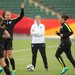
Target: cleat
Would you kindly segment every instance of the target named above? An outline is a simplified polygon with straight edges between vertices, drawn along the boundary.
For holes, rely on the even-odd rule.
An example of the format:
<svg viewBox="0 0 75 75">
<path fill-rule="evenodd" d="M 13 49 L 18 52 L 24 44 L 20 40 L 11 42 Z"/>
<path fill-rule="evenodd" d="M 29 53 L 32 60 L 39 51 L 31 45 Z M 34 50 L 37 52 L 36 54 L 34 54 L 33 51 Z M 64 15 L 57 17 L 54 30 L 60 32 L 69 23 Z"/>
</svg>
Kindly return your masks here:
<svg viewBox="0 0 75 75">
<path fill-rule="evenodd" d="M 45 69 L 45 71 L 48 71 L 48 66 L 46 66 Z"/>
<path fill-rule="evenodd" d="M 16 72 L 12 72 L 12 75 L 16 75 Z"/>
<path fill-rule="evenodd" d="M 66 73 L 68 70 L 68 68 L 66 67 L 64 68 L 63 69 L 61 73 L 62 74 Z"/>
<path fill-rule="evenodd" d="M 75 75 L 75 73 L 73 74 L 71 75 Z"/>
<path fill-rule="evenodd" d="M 48 71 L 48 69 L 45 69 L 45 71 Z"/>
<path fill-rule="evenodd" d="M 4 69 L 0 67 L 0 74 L 3 70 Z"/>
<path fill-rule="evenodd" d="M 12 71 L 12 75 L 16 75 L 16 71 L 14 71 L 16 70 Z"/>
</svg>

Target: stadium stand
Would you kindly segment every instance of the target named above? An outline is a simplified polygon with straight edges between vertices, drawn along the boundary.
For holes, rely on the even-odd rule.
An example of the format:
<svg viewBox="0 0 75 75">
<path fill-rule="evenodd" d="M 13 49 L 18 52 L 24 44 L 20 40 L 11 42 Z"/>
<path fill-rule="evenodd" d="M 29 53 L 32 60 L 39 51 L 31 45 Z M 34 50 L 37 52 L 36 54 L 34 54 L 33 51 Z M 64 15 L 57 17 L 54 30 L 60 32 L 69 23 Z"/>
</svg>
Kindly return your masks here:
<svg viewBox="0 0 75 75">
<path fill-rule="evenodd" d="M 55 36 L 55 32 L 59 29 L 60 25 L 58 20 L 54 17 L 50 14 L 52 13 L 47 14 L 45 10 L 41 10 L 40 6 L 38 7 L 35 6 L 35 3 L 34 5 L 35 1 L 37 1 L 40 5 L 42 2 L 43 5 L 51 8 L 54 8 L 56 11 L 68 14 L 71 16 L 75 17 L 75 9 L 74 11 L 75 7 L 75 1 L 73 0 L 66 0 L 62 1 L 64 0 L 35 0 L 34 1 L 33 5 L 32 3 L 31 5 L 29 1 L 33 1 L 31 0 L 0 0 L 0 15 L 1 15 L 3 11 L 1 10 L 8 10 L 12 12 L 12 18 L 19 16 L 17 15 L 20 14 L 20 6 L 21 2 L 25 2 L 25 15 L 23 19 L 18 23 L 16 25 L 14 29 L 14 33 L 25 34 L 30 34 L 30 30 L 31 26 L 32 25 L 34 21 L 34 17 L 37 15 L 43 16 L 42 17 L 42 23 L 45 24 L 46 30 L 46 35 L 48 36 L 52 35 L 50 36 Z M 68 22 L 68 23 L 71 27 L 73 30 L 75 35 L 75 19 L 70 19 Z"/>
<path fill-rule="evenodd" d="M 29 4 L 29 0 L 10 0 L 12 1 L 8 0 L 4 1 L 6 0 L 0 0 L 0 9 L 5 10 L 9 10 L 15 13 L 16 13 L 20 12 L 19 7 L 21 6 L 19 6 L 21 2 L 25 1 L 24 2 L 26 3 L 25 10 L 25 16 L 32 17 L 32 18 L 36 15 L 40 14 L 43 18 L 54 18 L 54 17 L 50 15 L 52 14 L 46 14 L 45 11 L 41 11 L 40 8 L 36 8 L 33 4 L 31 5 Z M 65 1 L 61 0 L 36 0 L 40 3 L 42 3 L 47 6 L 53 8 L 58 11 L 64 13 L 68 14 L 74 17 L 75 17 L 75 10 L 74 12 L 75 6 L 75 1 L 73 0 L 63 0 Z"/>
<path fill-rule="evenodd" d="M 75 16 L 75 14 L 73 13 L 75 13 L 74 9 L 75 5 L 75 1 L 73 0 L 63 0 L 65 1 L 61 0 L 38 0 L 38 2 L 42 3 L 47 6 L 53 8 L 57 11 L 67 14 L 72 15 L 70 16 Z"/>
</svg>

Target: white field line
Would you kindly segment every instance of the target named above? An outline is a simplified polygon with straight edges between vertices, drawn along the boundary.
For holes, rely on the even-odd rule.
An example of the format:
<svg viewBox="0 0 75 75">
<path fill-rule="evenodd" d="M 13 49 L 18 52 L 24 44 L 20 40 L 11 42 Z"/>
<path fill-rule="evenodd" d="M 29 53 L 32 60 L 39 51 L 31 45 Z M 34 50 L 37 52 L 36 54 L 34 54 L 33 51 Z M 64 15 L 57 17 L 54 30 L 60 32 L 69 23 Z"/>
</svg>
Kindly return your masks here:
<svg viewBox="0 0 75 75">
<path fill-rule="evenodd" d="M 14 53 L 19 52 L 27 51 L 32 50 L 30 48 L 27 48 L 23 49 L 17 49 L 13 51 Z M 56 46 L 49 46 L 45 48 L 47 49 L 51 48 L 55 48 L 59 45 L 54 45 Z"/>
</svg>

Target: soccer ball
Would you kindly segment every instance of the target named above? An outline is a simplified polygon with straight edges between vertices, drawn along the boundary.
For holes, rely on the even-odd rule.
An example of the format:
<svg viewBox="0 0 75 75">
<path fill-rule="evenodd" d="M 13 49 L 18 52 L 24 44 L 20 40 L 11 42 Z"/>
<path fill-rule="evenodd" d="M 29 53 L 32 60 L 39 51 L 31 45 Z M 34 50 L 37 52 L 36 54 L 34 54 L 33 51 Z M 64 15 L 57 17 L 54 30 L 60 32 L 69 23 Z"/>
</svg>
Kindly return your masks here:
<svg viewBox="0 0 75 75">
<path fill-rule="evenodd" d="M 30 71 L 34 71 L 34 66 L 32 64 L 28 64 L 30 65 L 27 65 L 27 70 Z"/>
</svg>

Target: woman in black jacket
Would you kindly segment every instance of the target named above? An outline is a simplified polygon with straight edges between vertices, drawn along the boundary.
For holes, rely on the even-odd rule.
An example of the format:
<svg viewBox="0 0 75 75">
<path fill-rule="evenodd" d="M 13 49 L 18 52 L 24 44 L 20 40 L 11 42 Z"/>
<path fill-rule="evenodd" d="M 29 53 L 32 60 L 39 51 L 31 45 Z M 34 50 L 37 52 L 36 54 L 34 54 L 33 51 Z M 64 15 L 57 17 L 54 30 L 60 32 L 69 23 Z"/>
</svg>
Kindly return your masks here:
<svg viewBox="0 0 75 75">
<path fill-rule="evenodd" d="M 60 19 L 61 25 L 59 33 L 57 30 L 56 34 L 61 37 L 61 41 L 59 46 L 57 50 L 55 55 L 57 59 L 64 68 L 63 69 L 61 73 L 62 74 L 64 74 L 68 69 L 65 64 L 61 56 L 62 53 L 64 52 L 69 60 L 72 64 L 75 69 L 75 61 L 72 56 L 71 51 L 71 44 L 70 37 L 73 33 L 73 31 L 72 30 L 66 22 L 67 19 L 69 19 L 69 16 L 65 15 L 61 15 L 63 16 L 58 16 L 59 21 Z M 74 73 L 74 75 L 75 75 L 75 74 Z"/>
<path fill-rule="evenodd" d="M 13 31 L 15 26 L 24 16 L 24 3 L 21 3 L 21 11 L 20 16 L 16 18 L 11 20 L 10 17 L 11 19 L 11 12 L 9 11 L 4 11 L 2 16 L 3 16 L 4 19 L 3 24 L 5 25 L 6 29 L 9 33 L 11 37 L 11 39 L 5 39 L 4 42 L 5 42 L 4 45 L 4 55 L 5 61 L 9 68 L 9 62 L 7 58 L 8 55 L 12 68 L 12 75 L 16 75 L 15 64 L 14 57 L 13 59 L 13 54 L 12 50 L 13 50 L 12 44 L 13 40 Z"/>
</svg>

